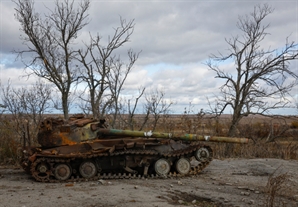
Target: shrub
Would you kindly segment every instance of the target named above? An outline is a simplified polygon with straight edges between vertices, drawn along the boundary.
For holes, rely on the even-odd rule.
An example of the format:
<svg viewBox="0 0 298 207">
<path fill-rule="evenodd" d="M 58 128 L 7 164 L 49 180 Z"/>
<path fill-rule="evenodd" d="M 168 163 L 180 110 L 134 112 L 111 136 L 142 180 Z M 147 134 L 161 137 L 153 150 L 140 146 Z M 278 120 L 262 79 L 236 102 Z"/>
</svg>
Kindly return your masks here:
<svg viewBox="0 0 298 207">
<path fill-rule="evenodd" d="M 291 124 L 291 128 L 297 129 L 298 127 L 298 121 L 292 121 Z"/>
</svg>

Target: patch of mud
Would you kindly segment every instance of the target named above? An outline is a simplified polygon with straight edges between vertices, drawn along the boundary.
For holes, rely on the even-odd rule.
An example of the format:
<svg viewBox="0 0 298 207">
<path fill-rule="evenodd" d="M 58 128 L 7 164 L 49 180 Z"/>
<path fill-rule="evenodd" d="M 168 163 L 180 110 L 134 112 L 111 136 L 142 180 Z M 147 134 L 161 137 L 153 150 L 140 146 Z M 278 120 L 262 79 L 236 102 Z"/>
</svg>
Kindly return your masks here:
<svg viewBox="0 0 298 207">
<path fill-rule="evenodd" d="M 249 172 L 235 172 L 231 174 L 234 175 L 238 175 L 253 176 L 268 176 L 271 174 L 267 172 L 252 171 Z"/>
<path fill-rule="evenodd" d="M 202 207 L 206 207 L 213 206 L 211 207 L 223 206 L 223 204 L 213 200 L 207 197 L 204 197 L 196 195 L 181 191 L 177 190 L 173 191 L 168 191 L 168 193 L 164 196 L 158 196 L 158 198 L 165 199 L 169 204 L 174 205 L 180 206 L 183 205 L 188 206 L 193 205 Z"/>
</svg>

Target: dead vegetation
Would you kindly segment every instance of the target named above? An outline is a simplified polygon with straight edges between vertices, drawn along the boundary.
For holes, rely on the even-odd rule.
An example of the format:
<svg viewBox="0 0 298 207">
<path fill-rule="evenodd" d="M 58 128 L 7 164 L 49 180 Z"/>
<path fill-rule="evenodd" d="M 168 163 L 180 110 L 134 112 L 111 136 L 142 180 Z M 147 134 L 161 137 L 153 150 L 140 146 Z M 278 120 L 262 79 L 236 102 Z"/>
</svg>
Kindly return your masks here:
<svg viewBox="0 0 298 207">
<path fill-rule="evenodd" d="M 267 184 L 265 187 L 265 193 L 264 206 L 268 207 L 272 207 L 277 206 L 275 207 L 286 206 L 294 206 L 295 204 L 295 199 L 293 199 L 293 191 L 291 183 L 291 178 L 287 173 L 282 171 L 283 167 L 284 166 L 281 166 L 275 170 L 268 178 Z M 287 202 L 284 198 L 288 198 Z"/>
<path fill-rule="evenodd" d="M 251 116 L 242 120 L 238 128 L 238 137 L 245 137 L 253 140 L 250 144 L 244 145 L 238 144 L 216 143 L 209 143 L 213 149 L 215 158 L 263 158 L 298 159 L 298 138 L 297 117 L 289 117 L 271 118 L 259 116 Z M 142 130 L 152 130 L 152 127 L 156 127 L 155 131 L 162 132 L 180 132 L 197 134 L 201 135 L 222 136 L 227 136 L 230 119 L 230 115 L 224 115 L 216 118 L 200 113 L 196 115 L 185 114 L 181 115 L 162 115 L 156 124 L 154 117 L 150 117 Z M 5 164 L 17 163 L 17 148 L 23 144 L 37 146 L 36 133 L 37 126 L 23 115 L 21 118 L 15 116 L 2 114 L 0 124 L 0 163 Z M 145 115 L 135 115 L 133 122 L 135 129 L 138 129 L 140 124 L 142 124 Z M 125 120 L 116 123 L 116 127 L 122 129 L 128 129 L 132 126 L 126 125 Z M 107 123 L 109 123 L 109 116 L 106 116 Z M 58 115 L 43 115 L 46 116 L 60 116 Z M 30 128 L 28 134 L 26 128 L 28 127 Z"/>
</svg>

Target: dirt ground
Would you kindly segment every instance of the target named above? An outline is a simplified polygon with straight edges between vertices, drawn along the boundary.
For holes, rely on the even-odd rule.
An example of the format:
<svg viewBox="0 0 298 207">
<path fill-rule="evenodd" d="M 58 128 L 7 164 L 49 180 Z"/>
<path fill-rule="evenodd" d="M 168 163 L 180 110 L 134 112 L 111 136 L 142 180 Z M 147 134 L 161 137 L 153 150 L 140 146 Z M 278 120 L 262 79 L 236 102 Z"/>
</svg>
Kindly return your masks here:
<svg viewBox="0 0 298 207">
<path fill-rule="evenodd" d="M 49 206 L 102 207 L 159 207 L 182 206 L 204 206 L 208 207 L 227 206 L 265 206 L 269 202 L 268 198 L 274 198 L 275 206 L 298 206 L 298 161 L 273 159 L 228 159 L 224 160 L 213 160 L 211 164 L 198 175 L 184 178 L 152 179 L 103 180 L 77 183 L 63 183 L 57 184 L 36 182 L 28 175 L 18 168 L 0 166 L 0 206 L 7 207 L 45 207 Z M 278 195 L 270 197 L 267 192 L 270 188 L 272 196 L 274 193 L 275 188 Z M 271 181 L 271 187 L 267 185 L 269 178 Z"/>
</svg>

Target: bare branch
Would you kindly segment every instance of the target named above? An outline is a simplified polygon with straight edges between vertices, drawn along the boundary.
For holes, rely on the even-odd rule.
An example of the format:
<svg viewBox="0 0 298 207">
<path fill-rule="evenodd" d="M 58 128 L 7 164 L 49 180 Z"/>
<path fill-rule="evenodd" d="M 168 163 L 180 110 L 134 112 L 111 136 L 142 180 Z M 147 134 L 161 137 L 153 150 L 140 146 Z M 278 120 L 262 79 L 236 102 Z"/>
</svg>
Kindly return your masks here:
<svg viewBox="0 0 298 207">
<path fill-rule="evenodd" d="M 75 50 L 71 47 L 78 35 L 78 33 L 82 28 L 88 24 L 87 18 L 88 16 L 86 13 L 89 7 L 89 0 L 83 0 L 79 5 L 78 9 L 74 9 L 74 1 L 67 0 L 61 1 L 56 1 L 54 11 L 49 10 L 50 14 L 42 16 L 42 15 L 34 10 L 34 0 L 14 0 L 16 13 L 15 17 L 19 22 L 21 26 L 21 30 L 25 35 L 21 37 L 25 46 L 27 46 L 27 50 L 19 51 L 15 51 L 24 63 L 26 68 L 30 68 L 36 76 L 43 78 L 51 82 L 56 86 L 60 93 L 62 101 L 62 106 L 65 118 L 68 119 L 69 103 L 69 96 L 72 84 L 77 80 L 78 76 L 76 68 L 73 64 L 76 59 L 77 54 Z M 31 55 L 32 58 L 26 59 L 27 55 Z"/>
<path fill-rule="evenodd" d="M 287 96 L 292 89 L 298 82 L 298 74 L 293 71 L 289 66 L 289 62 L 298 58 L 298 45 L 293 42 L 289 42 L 287 37 L 285 47 L 272 50 L 271 48 L 266 49 L 262 48 L 261 42 L 269 35 L 266 31 L 270 24 L 262 25 L 264 19 L 273 12 L 272 8 L 265 3 L 263 6 L 259 5 L 255 7 L 253 12 L 249 15 L 239 18 L 237 26 L 243 33 L 241 38 L 237 36 L 230 39 L 226 39 L 230 52 L 227 56 L 220 53 L 218 56 L 212 54 L 206 64 L 210 70 L 214 71 L 216 75 L 215 77 L 225 80 L 225 82 L 220 89 L 221 96 L 217 97 L 216 104 L 217 109 L 221 114 L 229 105 L 233 111 L 233 116 L 229 134 L 231 136 L 235 135 L 236 128 L 241 118 L 250 114 L 269 114 L 271 110 L 286 107 L 289 103 Z M 235 70 L 229 73 L 218 67 L 217 63 L 227 61 L 233 60 L 235 64 Z M 290 78 L 295 79 L 292 82 Z"/>
<path fill-rule="evenodd" d="M 126 65 L 121 59 L 120 55 L 115 55 L 115 51 L 129 41 L 134 29 L 134 19 L 128 22 L 120 17 L 120 26 L 114 29 L 114 32 L 113 36 L 109 36 L 106 46 L 103 46 L 101 42 L 101 38 L 98 34 L 94 38 L 90 33 L 90 42 L 84 45 L 88 48 L 85 51 L 81 50 L 78 51 L 79 55 L 78 60 L 82 65 L 83 67 L 80 71 L 80 79 L 86 83 L 89 91 L 90 103 L 94 117 L 97 118 L 104 116 L 108 109 L 113 108 L 113 116 L 112 125 L 114 124 L 120 107 L 119 98 L 124 84 L 128 75 L 132 69 L 140 53 L 135 53 L 130 49 L 127 53 L 128 60 Z"/>
</svg>

